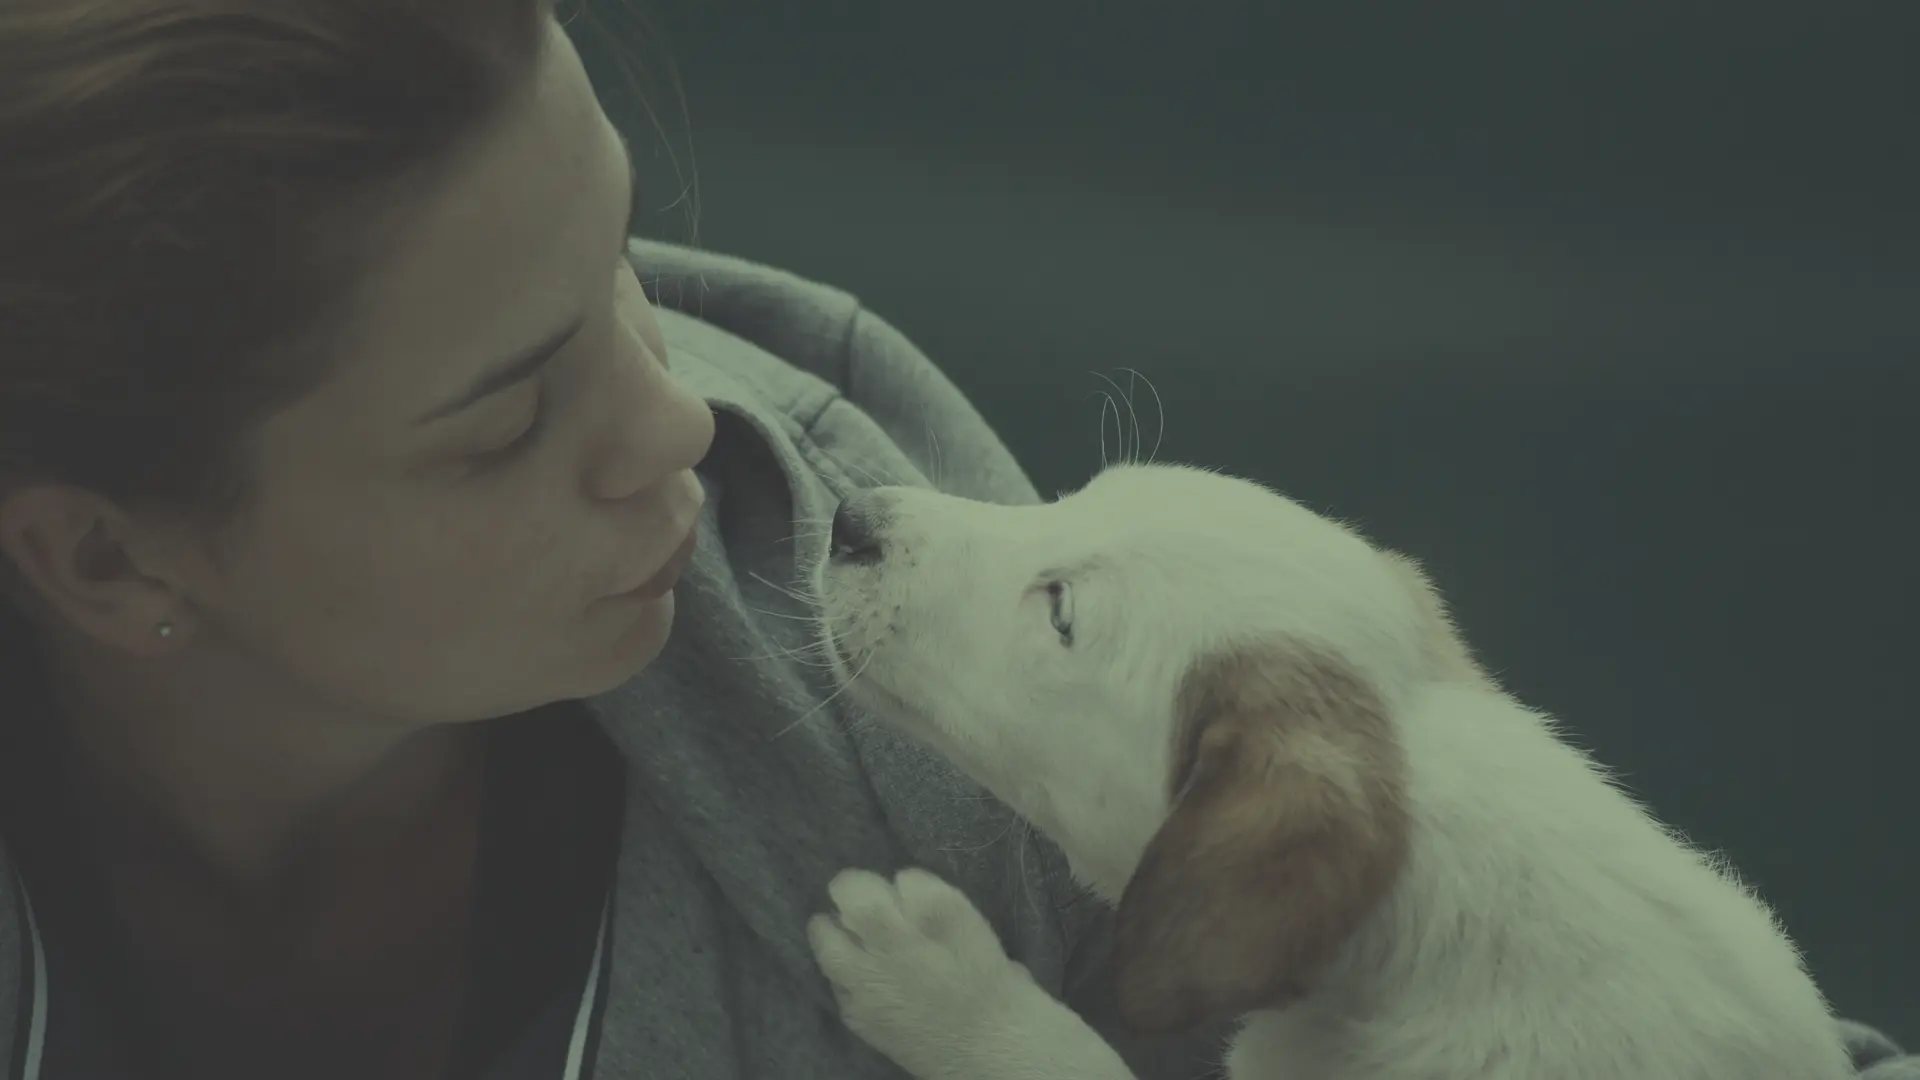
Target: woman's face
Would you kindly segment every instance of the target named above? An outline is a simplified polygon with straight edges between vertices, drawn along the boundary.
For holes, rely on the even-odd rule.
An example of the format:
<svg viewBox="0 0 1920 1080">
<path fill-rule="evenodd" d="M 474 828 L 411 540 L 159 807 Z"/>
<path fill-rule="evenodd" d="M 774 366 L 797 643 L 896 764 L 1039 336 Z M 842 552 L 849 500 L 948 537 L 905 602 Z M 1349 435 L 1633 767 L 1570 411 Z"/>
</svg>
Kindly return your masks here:
<svg viewBox="0 0 1920 1080">
<path fill-rule="evenodd" d="M 411 723 L 484 718 L 609 689 L 630 677 L 663 649 L 674 598 L 633 594 L 674 556 L 696 521 L 703 494 L 691 470 L 710 446 L 714 419 L 704 402 L 675 383 L 652 310 L 623 257 L 630 209 L 630 162 L 566 36 L 554 25 L 532 89 L 404 223 L 396 252 L 376 270 L 344 325 L 340 368 L 313 394 L 265 424 L 254 449 L 263 496 L 236 529 L 227 559 L 193 559 L 182 573 L 188 631 L 203 643 L 240 651 L 302 692 L 344 710 Z"/>
</svg>

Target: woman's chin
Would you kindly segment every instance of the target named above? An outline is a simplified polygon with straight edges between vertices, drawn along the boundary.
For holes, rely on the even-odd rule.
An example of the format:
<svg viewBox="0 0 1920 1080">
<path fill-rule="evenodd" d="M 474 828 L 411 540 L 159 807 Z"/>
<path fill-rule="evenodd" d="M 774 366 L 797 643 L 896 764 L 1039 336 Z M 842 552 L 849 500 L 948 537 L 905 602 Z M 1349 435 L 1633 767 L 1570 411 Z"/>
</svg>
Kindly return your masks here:
<svg viewBox="0 0 1920 1080">
<path fill-rule="evenodd" d="M 612 645 L 606 655 L 602 672 L 595 677 L 596 689 L 589 691 L 588 695 L 610 691 L 629 681 L 660 656 L 669 640 L 676 609 L 674 591 L 669 591 L 659 597 L 633 601 L 621 611 L 622 618 L 616 623 Z"/>
</svg>

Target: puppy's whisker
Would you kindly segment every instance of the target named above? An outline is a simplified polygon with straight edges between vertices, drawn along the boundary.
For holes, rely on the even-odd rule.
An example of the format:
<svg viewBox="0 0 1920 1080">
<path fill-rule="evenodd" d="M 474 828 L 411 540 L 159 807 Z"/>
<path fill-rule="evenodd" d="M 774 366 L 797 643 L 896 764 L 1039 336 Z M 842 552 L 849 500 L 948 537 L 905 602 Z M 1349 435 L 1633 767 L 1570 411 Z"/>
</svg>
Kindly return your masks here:
<svg viewBox="0 0 1920 1080">
<path fill-rule="evenodd" d="M 943 464 L 941 450 L 937 435 L 932 425 L 928 424 L 925 428 L 931 452 L 932 474 L 929 478 L 934 488 L 938 490 L 944 490 L 943 473 Z"/>
<path fill-rule="evenodd" d="M 1015 814 L 1012 821 L 1020 828 L 1020 834 L 1016 844 L 1016 878 L 1021 886 L 1021 895 L 1036 896 L 1045 894 L 1035 890 L 1031 881 L 1027 858 L 1032 842 L 1032 827 L 1025 819 Z"/>
<path fill-rule="evenodd" d="M 1156 440 L 1154 446 L 1145 459 L 1144 463 L 1151 463 L 1156 460 L 1165 434 L 1166 420 L 1164 402 L 1152 381 L 1143 374 L 1132 368 L 1122 368 L 1130 377 L 1130 386 L 1133 378 L 1145 384 L 1154 398 L 1157 423 Z"/>
<path fill-rule="evenodd" d="M 1128 426 L 1120 419 L 1118 404 L 1115 405 L 1115 423 L 1120 435 L 1121 462 L 1137 463 L 1141 441 L 1139 423 L 1130 395 L 1117 384 L 1111 377 L 1099 372 L 1093 373 L 1112 386 L 1117 397 L 1126 404 L 1127 420 L 1131 423 L 1132 449 L 1128 449 Z"/>
<path fill-rule="evenodd" d="M 736 657 L 729 658 L 732 662 L 741 663 L 786 660 L 808 667 L 826 669 L 831 667 L 830 659 L 825 655 L 823 643 L 813 643 L 801 648 L 792 648 L 777 646 L 770 652 L 754 656 Z"/>
<path fill-rule="evenodd" d="M 1103 414 L 1102 419 L 1103 441 L 1103 457 L 1104 455 L 1104 436 L 1106 413 L 1111 410 L 1115 435 L 1115 448 L 1113 456 L 1107 461 L 1109 465 L 1124 462 L 1127 456 L 1126 443 L 1126 434 L 1119 405 L 1114 396 L 1103 392 Z"/>
<path fill-rule="evenodd" d="M 1106 391 L 1094 391 L 1101 399 L 1102 403 L 1098 418 L 1098 430 L 1100 457 L 1100 466 L 1103 470 L 1113 463 L 1108 453 L 1106 435 L 1107 427 L 1106 421 L 1109 409 L 1112 409 L 1116 417 L 1116 428 L 1117 424 L 1118 409 Z"/>
<path fill-rule="evenodd" d="M 847 713 L 846 724 L 849 733 L 862 734 L 880 729 L 881 725 L 879 721 L 860 713 Z"/>
<path fill-rule="evenodd" d="M 799 615 L 773 611 L 748 605 L 748 609 L 760 615 L 810 624 L 815 621 L 814 617 L 807 615 Z"/>
<path fill-rule="evenodd" d="M 777 739 L 796 729 L 843 695 L 852 684 L 859 679 L 871 662 L 874 654 L 870 653 L 864 662 L 842 684 L 826 697 L 822 699 L 813 707 L 769 737 L 770 739 Z"/>
<path fill-rule="evenodd" d="M 973 845 L 955 845 L 943 846 L 941 850 L 948 852 L 957 852 L 969 854 L 974 854 L 991 848 L 1003 841 L 1013 830 L 1018 820 L 1017 816 L 1009 814 L 1008 824 L 997 834 L 988 839 Z"/>
<path fill-rule="evenodd" d="M 1141 460 L 1142 430 L 1135 406 L 1133 386 L 1131 382 L 1119 395 L 1127 408 L 1128 427 L 1131 441 L 1127 459 L 1130 463 L 1137 463 Z"/>
<path fill-rule="evenodd" d="M 802 592 L 795 590 L 805 588 L 805 586 L 784 586 L 776 583 L 755 572 L 750 571 L 749 576 L 766 586 L 792 599 L 811 606 L 812 602 L 810 598 Z M 785 616 L 791 618 L 801 618 L 810 620 L 813 616 Z"/>
<path fill-rule="evenodd" d="M 870 487 L 890 486 L 890 480 L 875 473 L 872 469 L 857 461 L 841 462 L 846 467 L 858 473 L 865 482 L 865 486 Z"/>
</svg>

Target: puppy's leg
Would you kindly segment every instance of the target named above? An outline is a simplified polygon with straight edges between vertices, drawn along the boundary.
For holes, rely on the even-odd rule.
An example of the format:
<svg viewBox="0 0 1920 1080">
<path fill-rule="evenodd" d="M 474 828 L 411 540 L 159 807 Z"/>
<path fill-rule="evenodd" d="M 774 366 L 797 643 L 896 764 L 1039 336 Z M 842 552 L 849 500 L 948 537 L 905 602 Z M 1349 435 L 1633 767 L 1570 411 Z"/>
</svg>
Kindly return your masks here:
<svg viewBox="0 0 1920 1080">
<path fill-rule="evenodd" d="M 862 870 L 843 870 L 828 887 L 836 913 L 813 917 L 808 928 L 813 951 L 836 996 L 844 1023 L 867 1043 L 921 1080 L 1135 1080 L 1119 1055 L 1072 1011 L 1040 989 L 1023 966 L 1008 957 L 989 923 L 960 891 L 926 870 L 907 869 L 891 880 Z"/>
</svg>

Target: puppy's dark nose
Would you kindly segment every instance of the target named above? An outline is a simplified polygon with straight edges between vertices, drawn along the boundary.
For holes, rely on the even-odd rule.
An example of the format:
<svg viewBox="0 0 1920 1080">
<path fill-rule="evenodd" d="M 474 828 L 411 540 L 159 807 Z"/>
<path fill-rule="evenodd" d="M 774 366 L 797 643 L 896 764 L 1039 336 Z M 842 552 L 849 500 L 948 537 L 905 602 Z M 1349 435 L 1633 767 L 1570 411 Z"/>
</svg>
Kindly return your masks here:
<svg viewBox="0 0 1920 1080">
<path fill-rule="evenodd" d="M 856 495 L 841 502 L 832 519 L 830 557 L 836 562 L 861 564 L 877 562 L 882 554 L 880 513 L 870 500 Z"/>
</svg>

